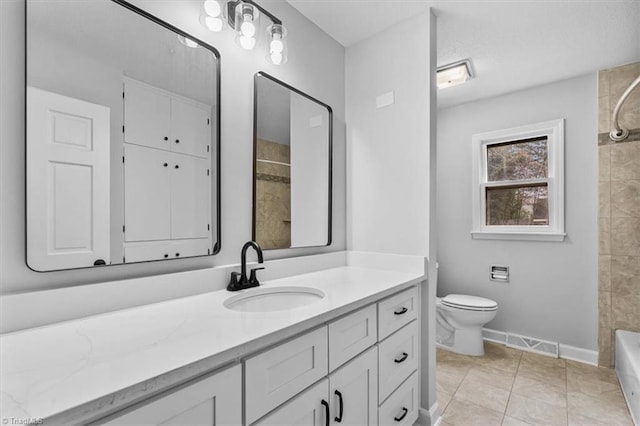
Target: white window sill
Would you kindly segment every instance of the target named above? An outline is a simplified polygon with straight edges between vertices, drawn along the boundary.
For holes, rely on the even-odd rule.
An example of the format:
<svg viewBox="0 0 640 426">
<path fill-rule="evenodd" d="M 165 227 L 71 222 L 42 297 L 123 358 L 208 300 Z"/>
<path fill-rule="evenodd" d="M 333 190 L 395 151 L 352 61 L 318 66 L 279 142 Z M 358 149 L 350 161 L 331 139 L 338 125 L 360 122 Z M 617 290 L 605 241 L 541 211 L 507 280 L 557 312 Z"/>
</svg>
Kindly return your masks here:
<svg viewBox="0 0 640 426">
<path fill-rule="evenodd" d="M 507 232 L 485 231 L 473 231 L 471 234 L 473 239 L 509 240 L 528 241 L 543 241 L 562 242 L 566 235 L 566 233 L 534 232 Z"/>
</svg>

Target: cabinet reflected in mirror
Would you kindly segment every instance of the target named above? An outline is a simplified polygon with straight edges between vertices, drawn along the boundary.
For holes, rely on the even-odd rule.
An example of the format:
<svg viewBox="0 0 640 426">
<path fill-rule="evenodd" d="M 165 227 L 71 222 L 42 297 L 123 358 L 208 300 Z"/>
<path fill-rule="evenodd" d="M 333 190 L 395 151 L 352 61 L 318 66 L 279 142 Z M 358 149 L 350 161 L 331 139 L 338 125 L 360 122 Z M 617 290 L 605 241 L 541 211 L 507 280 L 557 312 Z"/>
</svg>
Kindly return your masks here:
<svg viewBox="0 0 640 426">
<path fill-rule="evenodd" d="M 34 270 L 46 271 L 210 255 L 220 248 L 219 207 L 219 56 L 216 50 L 124 1 L 116 0 L 95 0 L 82 2 L 63 0 L 26 0 L 27 74 L 26 78 L 27 226 L 27 265 Z"/>
<path fill-rule="evenodd" d="M 254 77 L 254 191 L 253 214 L 253 238 L 264 249 L 280 249 L 296 247 L 323 246 L 331 244 L 331 219 L 332 111 L 329 106 L 260 71 Z"/>
</svg>

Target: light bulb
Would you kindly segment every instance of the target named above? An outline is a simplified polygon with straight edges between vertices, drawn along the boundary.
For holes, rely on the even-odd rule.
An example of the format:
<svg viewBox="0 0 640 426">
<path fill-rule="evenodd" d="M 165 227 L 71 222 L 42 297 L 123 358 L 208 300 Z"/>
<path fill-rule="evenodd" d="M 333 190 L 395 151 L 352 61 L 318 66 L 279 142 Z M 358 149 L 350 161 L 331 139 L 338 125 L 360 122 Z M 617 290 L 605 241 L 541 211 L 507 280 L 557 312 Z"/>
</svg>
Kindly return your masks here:
<svg viewBox="0 0 640 426">
<path fill-rule="evenodd" d="M 281 53 L 277 52 L 272 52 L 270 56 L 271 60 L 271 62 L 275 65 L 279 65 L 281 64 L 283 59 L 283 55 Z"/>
<path fill-rule="evenodd" d="M 255 25 L 251 22 L 245 20 L 241 25 L 240 29 L 243 36 L 249 37 L 253 37 L 255 35 L 256 31 Z"/>
<path fill-rule="evenodd" d="M 256 43 L 256 39 L 252 37 L 244 36 L 246 35 L 241 35 L 239 38 L 239 42 L 242 48 L 246 49 L 247 50 L 251 50 L 254 48 Z"/>
<path fill-rule="evenodd" d="M 204 9 L 207 14 L 212 17 L 217 17 L 220 15 L 221 11 L 221 7 L 217 0 L 205 0 L 204 5 Z"/>
<path fill-rule="evenodd" d="M 191 48 L 197 48 L 198 46 L 198 44 L 194 41 L 188 38 L 184 38 L 185 45 Z"/>
<path fill-rule="evenodd" d="M 204 18 L 204 22 L 206 27 L 209 31 L 217 32 L 221 31 L 223 26 L 223 22 L 221 18 L 208 16 Z"/>
<path fill-rule="evenodd" d="M 270 51 L 273 53 L 282 53 L 284 49 L 284 45 L 282 41 L 278 39 L 275 39 L 271 41 L 270 46 Z"/>
</svg>

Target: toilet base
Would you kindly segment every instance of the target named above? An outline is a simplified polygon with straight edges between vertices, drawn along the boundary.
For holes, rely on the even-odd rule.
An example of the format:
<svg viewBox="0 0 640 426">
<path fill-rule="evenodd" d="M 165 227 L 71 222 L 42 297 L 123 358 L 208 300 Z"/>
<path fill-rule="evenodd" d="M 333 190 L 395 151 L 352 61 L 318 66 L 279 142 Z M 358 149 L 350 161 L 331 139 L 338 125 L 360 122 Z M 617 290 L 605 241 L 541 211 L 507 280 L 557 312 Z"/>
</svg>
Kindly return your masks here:
<svg viewBox="0 0 640 426">
<path fill-rule="evenodd" d="M 453 343 L 451 346 L 441 343 L 437 343 L 437 346 L 456 353 L 473 356 L 482 356 L 485 354 L 484 349 L 484 345 L 482 337 L 482 328 L 478 327 L 474 327 L 472 328 L 459 328 L 455 330 L 455 335 L 453 339 Z"/>
</svg>

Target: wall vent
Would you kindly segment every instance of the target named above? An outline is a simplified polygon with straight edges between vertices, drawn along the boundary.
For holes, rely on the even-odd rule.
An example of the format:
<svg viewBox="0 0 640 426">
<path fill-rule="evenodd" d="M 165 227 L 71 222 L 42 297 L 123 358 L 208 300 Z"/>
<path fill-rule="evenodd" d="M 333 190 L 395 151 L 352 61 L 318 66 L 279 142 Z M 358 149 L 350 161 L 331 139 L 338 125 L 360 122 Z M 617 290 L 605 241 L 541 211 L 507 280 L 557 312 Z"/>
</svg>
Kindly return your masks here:
<svg viewBox="0 0 640 426">
<path fill-rule="evenodd" d="M 559 353 L 559 347 L 557 342 L 552 342 L 525 336 L 509 333 L 507 333 L 506 346 L 553 357 L 558 359 Z"/>
</svg>

